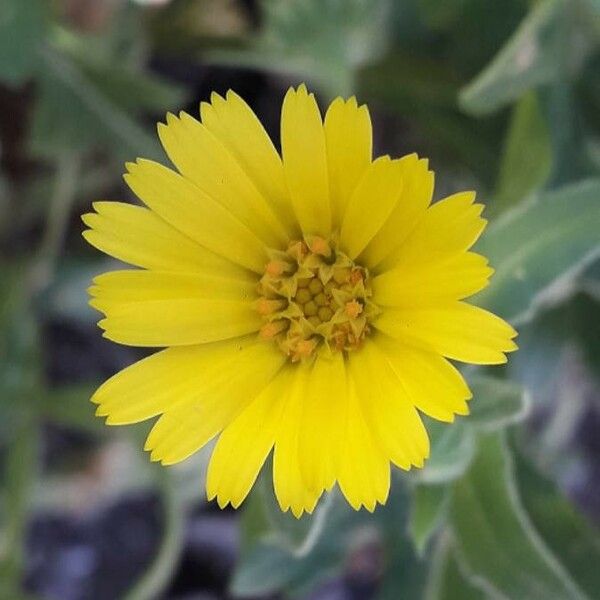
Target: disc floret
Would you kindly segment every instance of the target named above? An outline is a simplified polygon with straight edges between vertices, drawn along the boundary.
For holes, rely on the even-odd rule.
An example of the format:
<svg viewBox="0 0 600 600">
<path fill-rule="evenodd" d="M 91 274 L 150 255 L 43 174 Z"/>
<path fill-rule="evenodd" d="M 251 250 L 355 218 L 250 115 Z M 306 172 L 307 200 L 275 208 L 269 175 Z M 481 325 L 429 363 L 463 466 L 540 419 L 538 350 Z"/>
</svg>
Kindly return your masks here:
<svg viewBox="0 0 600 600">
<path fill-rule="evenodd" d="M 370 330 L 369 321 L 378 312 L 371 300 L 371 291 L 368 271 L 354 262 L 338 248 L 335 240 L 329 240 L 316 236 L 308 236 L 304 239 L 291 242 L 286 251 L 271 251 L 271 258 L 259 283 L 259 299 L 256 304 L 256 309 L 265 320 L 260 337 L 274 340 L 285 354 L 294 362 L 309 358 L 319 351 L 332 352 L 346 352 L 358 349 Z"/>
</svg>

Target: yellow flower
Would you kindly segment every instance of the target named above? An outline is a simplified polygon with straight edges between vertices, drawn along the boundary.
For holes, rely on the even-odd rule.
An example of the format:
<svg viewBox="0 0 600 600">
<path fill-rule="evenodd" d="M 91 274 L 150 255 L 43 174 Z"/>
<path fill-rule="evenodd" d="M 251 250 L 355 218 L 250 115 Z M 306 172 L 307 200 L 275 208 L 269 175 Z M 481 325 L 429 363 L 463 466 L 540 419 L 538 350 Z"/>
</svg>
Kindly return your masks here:
<svg viewBox="0 0 600 600">
<path fill-rule="evenodd" d="M 167 347 L 110 378 L 92 397 L 108 424 L 123 425 L 158 417 L 145 443 L 152 460 L 168 465 L 182 461 L 219 434 L 206 477 L 208 498 L 237 507 L 244 500 L 272 448 L 274 490 L 282 509 L 297 515 L 312 511 L 322 493 L 337 484 L 354 509 L 386 502 L 390 481 L 390 463 L 404 469 L 423 466 L 430 444 L 418 411 L 447 423 L 467 413 L 470 390 L 449 359 L 479 364 L 500 364 L 514 348 L 515 331 L 499 317 L 462 301 L 486 286 L 492 271 L 484 257 L 468 251 L 486 226 L 472 192 L 459 193 L 432 204 L 433 176 L 426 161 L 412 154 L 396 160 L 385 156 L 372 160 L 372 128 L 367 107 L 338 98 L 329 106 L 323 122 L 314 96 L 301 86 L 285 95 L 281 118 L 282 159 L 251 109 L 233 92 L 201 105 L 201 122 L 182 112 L 159 125 L 159 137 L 177 172 L 147 159 L 128 164 L 125 180 L 146 207 L 114 202 L 95 202 L 95 213 L 84 215 L 85 238 L 98 249 L 142 269 L 109 272 L 94 279 L 91 304 L 106 316 L 99 323 L 107 339 L 133 346 Z"/>
</svg>

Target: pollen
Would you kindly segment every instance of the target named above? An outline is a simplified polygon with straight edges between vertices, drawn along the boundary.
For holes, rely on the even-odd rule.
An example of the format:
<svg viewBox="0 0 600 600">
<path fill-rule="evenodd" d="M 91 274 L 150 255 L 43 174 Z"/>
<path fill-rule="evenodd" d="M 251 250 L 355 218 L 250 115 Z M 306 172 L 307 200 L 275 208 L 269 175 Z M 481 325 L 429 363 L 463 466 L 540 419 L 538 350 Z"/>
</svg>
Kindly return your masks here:
<svg viewBox="0 0 600 600">
<path fill-rule="evenodd" d="M 285 252 L 274 251 L 259 284 L 260 297 L 255 308 L 265 321 L 260 333 L 263 339 L 274 341 L 292 363 L 311 358 L 318 352 L 349 352 L 359 348 L 370 331 L 370 321 L 379 311 L 371 299 L 372 295 L 368 271 L 353 261 L 337 247 L 336 241 L 308 235 L 304 240 L 293 240 Z"/>
</svg>

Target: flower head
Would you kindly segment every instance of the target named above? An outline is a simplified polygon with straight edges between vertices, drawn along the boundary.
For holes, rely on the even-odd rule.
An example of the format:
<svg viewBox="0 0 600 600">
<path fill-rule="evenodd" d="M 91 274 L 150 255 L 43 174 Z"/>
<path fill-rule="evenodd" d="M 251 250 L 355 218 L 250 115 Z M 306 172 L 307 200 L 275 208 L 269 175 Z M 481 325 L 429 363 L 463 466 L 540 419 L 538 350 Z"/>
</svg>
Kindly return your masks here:
<svg viewBox="0 0 600 600">
<path fill-rule="evenodd" d="M 92 397 L 108 424 L 122 425 L 158 417 L 145 443 L 152 459 L 168 465 L 182 461 L 218 435 L 206 478 L 208 497 L 236 507 L 245 499 L 270 451 L 274 448 L 273 481 L 280 507 L 297 515 L 312 511 L 322 493 L 337 484 L 352 506 L 372 509 L 388 497 L 391 463 L 403 469 L 424 465 L 430 446 L 419 412 L 444 422 L 468 413 L 469 388 L 449 359 L 480 364 L 505 363 L 505 353 L 514 350 L 515 331 L 498 317 L 463 300 L 485 287 L 492 272 L 485 258 L 469 250 L 486 226 L 473 192 L 462 192 L 432 204 L 433 174 L 415 153 L 395 160 L 385 156 L 372 160 L 371 124 L 367 107 L 338 98 L 329 106 L 323 122 L 314 97 L 302 86 L 286 93 L 281 116 L 282 158 L 248 105 L 232 91 L 201 105 L 201 122 L 182 112 L 159 125 L 160 139 L 176 171 L 145 159 L 127 165 L 126 182 L 145 206 L 108 202 L 94 203 L 95 212 L 84 216 L 86 239 L 98 249 L 142 269 L 108 272 L 94 279 L 91 304 L 106 316 L 99 324 L 107 338 L 123 344 L 166 348 L 114 375 Z"/>
</svg>

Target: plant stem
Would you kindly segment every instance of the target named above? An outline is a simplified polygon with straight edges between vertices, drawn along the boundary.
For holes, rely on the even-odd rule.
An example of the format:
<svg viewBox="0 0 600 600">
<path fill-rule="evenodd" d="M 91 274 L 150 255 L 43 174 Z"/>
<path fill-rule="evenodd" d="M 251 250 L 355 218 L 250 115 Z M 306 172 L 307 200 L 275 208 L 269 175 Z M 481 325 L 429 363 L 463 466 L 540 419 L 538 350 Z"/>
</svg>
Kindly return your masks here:
<svg viewBox="0 0 600 600">
<path fill-rule="evenodd" d="M 161 467 L 158 472 L 160 491 L 163 504 L 164 516 L 164 530 L 161 545 L 152 565 L 147 569 L 145 573 L 124 598 L 124 600 L 151 600 L 160 597 L 161 593 L 169 582 L 174 571 L 177 566 L 181 550 L 184 531 L 184 510 L 171 476 L 168 470 Z"/>
<path fill-rule="evenodd" d="M 46 227 L 40 244 L 37 257 L 33 263 L 30 284 L 30 295 L 34 296 L 48 285 L 52 278 L 65 236 L 70 212 L 76 195 L 78 178 L 80 171 L 81 159 L 76 155 L 70 152 L 64 152 L 57 157 L 57 161 L 54 192 L 51 197 L 48 211 Z"/>
<path fill-rule="evenodd" d="M 0 564 L 0 597 L 20 597 L 19 593 L 25 552 L 25 543 L 27 523 L 33 488 L 37 473 L 39 433 L 37 421 L 32 414 L 27 414 L 14 438 L 8 453 L 4 475 L 6 484 L 5 495 L 6 526 L 4 532 L 4 555 Z"/>
<path fill-rule="evenodd" d="M 6 348 L 10 353 L 9 360 L 19 374 L 13 400 L 22 408 L 22 415 L 8 449 L 5 467 L 5 518 L 3 555 L 0 559 L 0 598 L 24 597 L 20 590 L 25 553 L 27 526 L 38 468 L 39 430 L 39 420 L 42 408 L 39 404 L 41 375 L 39 367 L 39 341 L 38 328 L 32 308 L 33 300 L 51 282 L 64 237 L 70 212 L 76 193 L 80 162 L 70 153 L 63 153 L 58 157 L 55 178 L 55 187 L 49 204 L 46 226 L 38 251 L 25 275 L 25 280 L 19 280 L 19 291 L 9 297 L 7 307 L 7 324 L 19 323 L 21 334 Z"/>
</svg>

